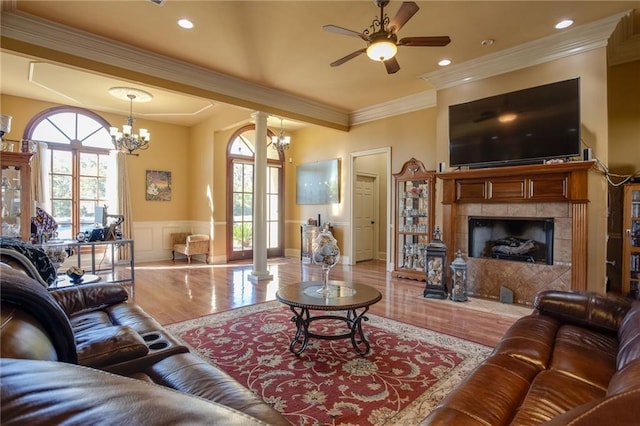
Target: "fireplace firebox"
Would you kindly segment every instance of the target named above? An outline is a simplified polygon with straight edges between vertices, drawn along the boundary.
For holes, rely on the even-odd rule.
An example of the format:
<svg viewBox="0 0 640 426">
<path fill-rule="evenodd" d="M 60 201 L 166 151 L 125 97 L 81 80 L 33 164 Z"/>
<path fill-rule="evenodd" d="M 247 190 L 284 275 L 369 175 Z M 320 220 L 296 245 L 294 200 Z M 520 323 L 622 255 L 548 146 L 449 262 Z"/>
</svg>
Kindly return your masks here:
<svg viewBox="0 0 640 426">
<path fill-rule="evenodd" d="M 468 223 L 469 251 L 469 256 L 477 258 L 489 258 L 541 264 L 553 265 L 553 256 L 554 222 L 553 218 L 535 218 L 483 217 L 469 217 Z"/>
</svg>

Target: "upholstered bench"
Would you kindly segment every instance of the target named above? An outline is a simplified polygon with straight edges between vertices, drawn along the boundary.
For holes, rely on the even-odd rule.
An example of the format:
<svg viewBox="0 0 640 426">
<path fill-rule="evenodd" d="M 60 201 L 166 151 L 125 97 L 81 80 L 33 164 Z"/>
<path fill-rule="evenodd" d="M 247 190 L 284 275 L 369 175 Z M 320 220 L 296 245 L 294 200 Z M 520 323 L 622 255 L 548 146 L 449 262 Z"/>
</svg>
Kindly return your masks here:
<svg viewBox="0 0 640 426">
<path fill-rule="evenodd" d="M 175 262 L 175 254 L 180 253 L 186 256 L 189 264 L 191 261 L 191 256 L 201 254 L 206 255 L 205 262 L 207 261 L 206 257 L 209 255 L 210 238 L 208 235 L 202 234 L 175 233 L 171 235 L 172 259 Z"/>
</svg>

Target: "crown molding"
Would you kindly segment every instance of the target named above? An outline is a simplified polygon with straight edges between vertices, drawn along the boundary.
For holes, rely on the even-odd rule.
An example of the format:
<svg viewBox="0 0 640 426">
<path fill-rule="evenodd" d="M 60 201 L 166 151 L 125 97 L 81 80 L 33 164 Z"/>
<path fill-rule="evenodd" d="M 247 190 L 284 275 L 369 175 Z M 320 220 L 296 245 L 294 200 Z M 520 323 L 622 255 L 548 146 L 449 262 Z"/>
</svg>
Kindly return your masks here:
<svg viewBox="0 0 640 426">
<path fill-rule="evenodd" d="M 477 80 L 529 67 L 606 46 L 610 36 L 622 18 L 631 12 L 628 11 L 568 30 L 468 61 L 447 67 L 440 70 L 420 76 L 438 89 L 442 89 L 459 85 L 472 80 Z"/>
<path fill-rule="evenodd" d="M 611 36 L 608 52 L 608 65 L 611 66 L 619 65 L 640 59 L 640 33 L 634 33 L 634 14 L 636 14 L 635 18 L 640 23 L 640 11 L 636 10 L 623 17 Z"/>
<path fill-rule="evenodd" d="M 436 106 L 437 102 L 436 95 L 436 91 L 432 89 L 427 91 L 421 92 L 393 100 L 354 111 L 350 116 L 350 121 L 352 126 L 361 124 L 376 120 L 407 113 Z"/>
<path fill-rule="evenodd" d="M 192 94 L 209 97 L 214 100 L 244 107 L 283 115 L 312 123 L 348 131 L 349 123 L 349 116 L 347 112 L 275 89 L 249 82 L 202 67 L 154 53 L 103 37 L 17 11 L 2 13 L 1 19 L 3 48 L 34 56 L 34 49 L 40 54 L 47 54 L 49 59 L 97 72 L 104 73 L 105 68 L 123 78 L 129 78 L 133 75 L 153 77 L 153 82 L 172 82 L 184 89 L 193 88 Z M 172 90 L 176 87 L 164 87 Z"/>
</svg>

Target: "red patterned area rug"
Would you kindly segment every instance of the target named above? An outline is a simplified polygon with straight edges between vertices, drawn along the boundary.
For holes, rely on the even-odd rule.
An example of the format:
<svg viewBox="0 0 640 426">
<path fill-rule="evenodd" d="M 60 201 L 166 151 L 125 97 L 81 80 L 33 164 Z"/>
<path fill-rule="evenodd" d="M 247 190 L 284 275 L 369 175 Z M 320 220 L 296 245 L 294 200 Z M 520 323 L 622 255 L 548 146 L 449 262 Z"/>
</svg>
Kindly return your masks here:
<svg viewBox="0 0 640 426">
<path fill-rule="evenodd" d="M 373 315 L 367 315 L 370 320 L 362 323 L 365 334 L 371 345 L 371 351 L 363 357 L 356 354 L 349 339 L 333 340 L 310 339 L 309 345 L 299 357 L 289 352 L 289 343 L 295 331 L 295 324 L 291 322 L 292 312 L 278 302 L 268 302 L 199 318 L 167 326 L 168 330 L 181 339 L 196 353 L 225 371 L 285 415 L 294 425 L 417 425 L 453 387 L 490 353 L 491 348 L 460 339 Z M 314 331 L 323 334 L 339 334 L 344 331 L 344 321 L 319 321 L 313 324 Z"/>
</svg>

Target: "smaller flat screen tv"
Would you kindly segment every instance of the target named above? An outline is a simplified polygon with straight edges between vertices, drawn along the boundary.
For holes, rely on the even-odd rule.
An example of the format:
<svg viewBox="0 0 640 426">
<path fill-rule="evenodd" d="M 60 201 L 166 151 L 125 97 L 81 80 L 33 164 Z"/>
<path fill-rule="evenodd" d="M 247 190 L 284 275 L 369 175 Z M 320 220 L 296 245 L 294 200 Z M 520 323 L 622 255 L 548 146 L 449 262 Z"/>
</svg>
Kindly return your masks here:
<svg viewBox="0 0 640 426">
<path fill-rule="evenodd" d="M 579 156 L 581 151 L 580 126 L 580 89 L 579 78 L 558 82 L 449 106 L 450 166 L 455 167 L 467 166 L 471 168 L 490 167 L 505 165 L 528 164 L 540 163 L 548 159 L 562 159 Z"/>
</svg>

